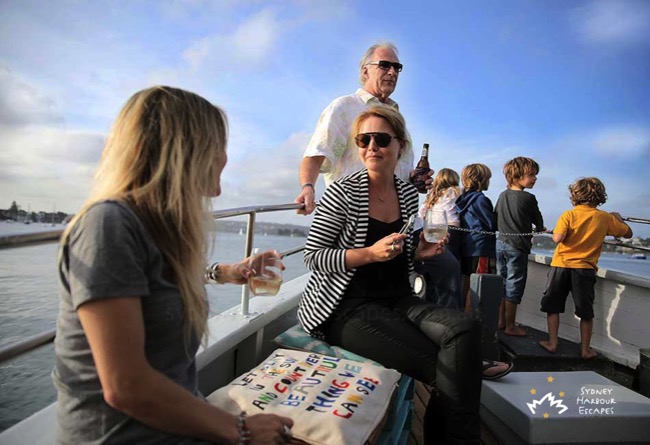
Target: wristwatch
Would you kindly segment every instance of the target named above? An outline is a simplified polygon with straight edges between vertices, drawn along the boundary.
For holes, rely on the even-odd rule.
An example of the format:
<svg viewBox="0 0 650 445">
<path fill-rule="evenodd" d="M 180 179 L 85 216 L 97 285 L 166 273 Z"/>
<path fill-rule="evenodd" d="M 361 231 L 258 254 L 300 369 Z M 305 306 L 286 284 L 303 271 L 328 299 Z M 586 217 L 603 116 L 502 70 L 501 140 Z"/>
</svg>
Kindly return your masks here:
<svg viewBox="0 0 650 445">
<path fill-rule="evenodd" d="M 215 282 L 218 282 L 217 278 L 219 274 L 219 262 L 216 262 L 206 268 L 205 274 L 206 280 L 211 280 Z"/>
</svg>

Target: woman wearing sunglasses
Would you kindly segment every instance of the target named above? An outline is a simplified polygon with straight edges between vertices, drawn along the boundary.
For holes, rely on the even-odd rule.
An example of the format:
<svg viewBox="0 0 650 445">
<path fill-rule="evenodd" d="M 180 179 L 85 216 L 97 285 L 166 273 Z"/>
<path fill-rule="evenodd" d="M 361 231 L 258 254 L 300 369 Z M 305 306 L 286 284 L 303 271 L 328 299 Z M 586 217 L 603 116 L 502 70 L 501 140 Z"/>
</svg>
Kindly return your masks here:
<svg viewBox="0 0 650 445">
<path fill-rule="evenodd" d="M 434 256 L 442 251 L 442 245 L 428 243 L 422 237 L 415 249 L 409 235 L 398 233 L 404 222 L 418 210 L 418 194 L 415 188 L 394 175 L 396 163 L 409 144 L 406 134 L 404 119 L 398 111 L 387 107 L 375 107 L 362 112 L 355 120 L 352 129 L 364 169 L 340 179 L 328 187 L 316 211 L 305 249 L 305 264 L 313 271 L 300 303 L 298 317 L 304 329 L 312 335 L 361 355 L 434 386 L 423 424 L 425 443 L 479 443 L 479 405 L 481 381 L 480 334 L 479 323 L 461 312 L 436 306 L 416 297 L 409 283 L 409 277 L 414 269 L 414 261 Z"/>
</svg>

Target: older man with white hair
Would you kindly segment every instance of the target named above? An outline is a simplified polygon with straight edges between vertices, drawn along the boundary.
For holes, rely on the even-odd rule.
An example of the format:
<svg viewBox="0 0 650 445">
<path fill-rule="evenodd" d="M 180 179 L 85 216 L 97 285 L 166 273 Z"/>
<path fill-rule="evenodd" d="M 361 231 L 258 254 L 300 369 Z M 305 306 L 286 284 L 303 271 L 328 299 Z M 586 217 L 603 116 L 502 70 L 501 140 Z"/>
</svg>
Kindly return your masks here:
<svg viewBox="0 0 650 445">
<path fill-rule="evenodd" d="M 380 43 L 371 46 L 361 59 L 359 67 L 359 80 L 362 86 L 352 94 L 340 97 L 331 102 L 322 113 L 300 165 L 300 176 L 301 192 L 294 202 L 306 204 L 298 213 L 308 215 L 315 209 L 315 185 L 319 173 L 323 173 L 326 186 L 338 179 L 363 168 L 358 155 L 358 150 L 350 133 L 353 121 L 361 112 L 373 106 L 386 106 L 398 109 L 398 104 L 389 97 L 395 90 L 399 75 L 403 67 L 397 56 L 397 48 L 391 43 Z M 408 181 L 413 168 L 414 156 L 409 135 L 406 149 L 398 161 L 395 173 L 399 178 Z"/>
</svg>

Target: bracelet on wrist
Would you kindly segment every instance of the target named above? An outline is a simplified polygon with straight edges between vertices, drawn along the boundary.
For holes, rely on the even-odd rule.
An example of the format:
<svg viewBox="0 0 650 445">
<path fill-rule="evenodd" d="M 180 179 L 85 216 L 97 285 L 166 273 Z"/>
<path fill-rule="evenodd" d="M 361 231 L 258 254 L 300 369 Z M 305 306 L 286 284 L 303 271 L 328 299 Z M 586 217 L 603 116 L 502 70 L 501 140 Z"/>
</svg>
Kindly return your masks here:
<svg viewBox="0 0 650 445">
<path fill-rule="evenodd" d="M 315 188 L 313 184 L 311 183 L 304 183 L 303 185 L 302 183 L 301 189 L 303 189 L 307 187 L 313 188 L 312 189 L 314 192 L 315 190 Z"/>
<path fill-rule="evenodd" d="M 246 424 L 245 417 L 246 419 L 246 412 L 242 411 L 237 417 L 237 429 L 239 437 L 238 440 L 237 445 L 249 445 L 251 442 L 251 433 Z"/>
<path fill-rule="evenodd" d="M 206 268 L 206 270 L 205 274 L 206 280 L 212 280 L 210 281 L 218 282 L 217 277 L 218 279 L 219 271 L 219 262 L 216 262 Z"/>
</svg>

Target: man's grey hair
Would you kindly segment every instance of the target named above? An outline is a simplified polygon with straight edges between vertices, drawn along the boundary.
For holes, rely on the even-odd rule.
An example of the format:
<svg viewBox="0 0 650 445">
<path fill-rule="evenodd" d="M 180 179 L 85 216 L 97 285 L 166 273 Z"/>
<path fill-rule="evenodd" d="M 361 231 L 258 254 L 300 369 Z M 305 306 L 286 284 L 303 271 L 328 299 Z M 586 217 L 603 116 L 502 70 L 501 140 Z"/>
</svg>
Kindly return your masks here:
<svg viewBox="0 0 650 445">
<path fill-rule="evenodd" d="M 362 86 L 365 84 L 365 80 L 363 76 L 363 69 L 366 64 L 371 61 L 372 58 L 375 51 L 380 48 L 383 48 L 391 50 L 398 56 L 398 52 L 397 47 L 393 44 L 389 42 L 382 42 L 373 45 L 369 47 L 363 56 L 360 61 L 359 70 L 359 81 Z"/>
</svg>

